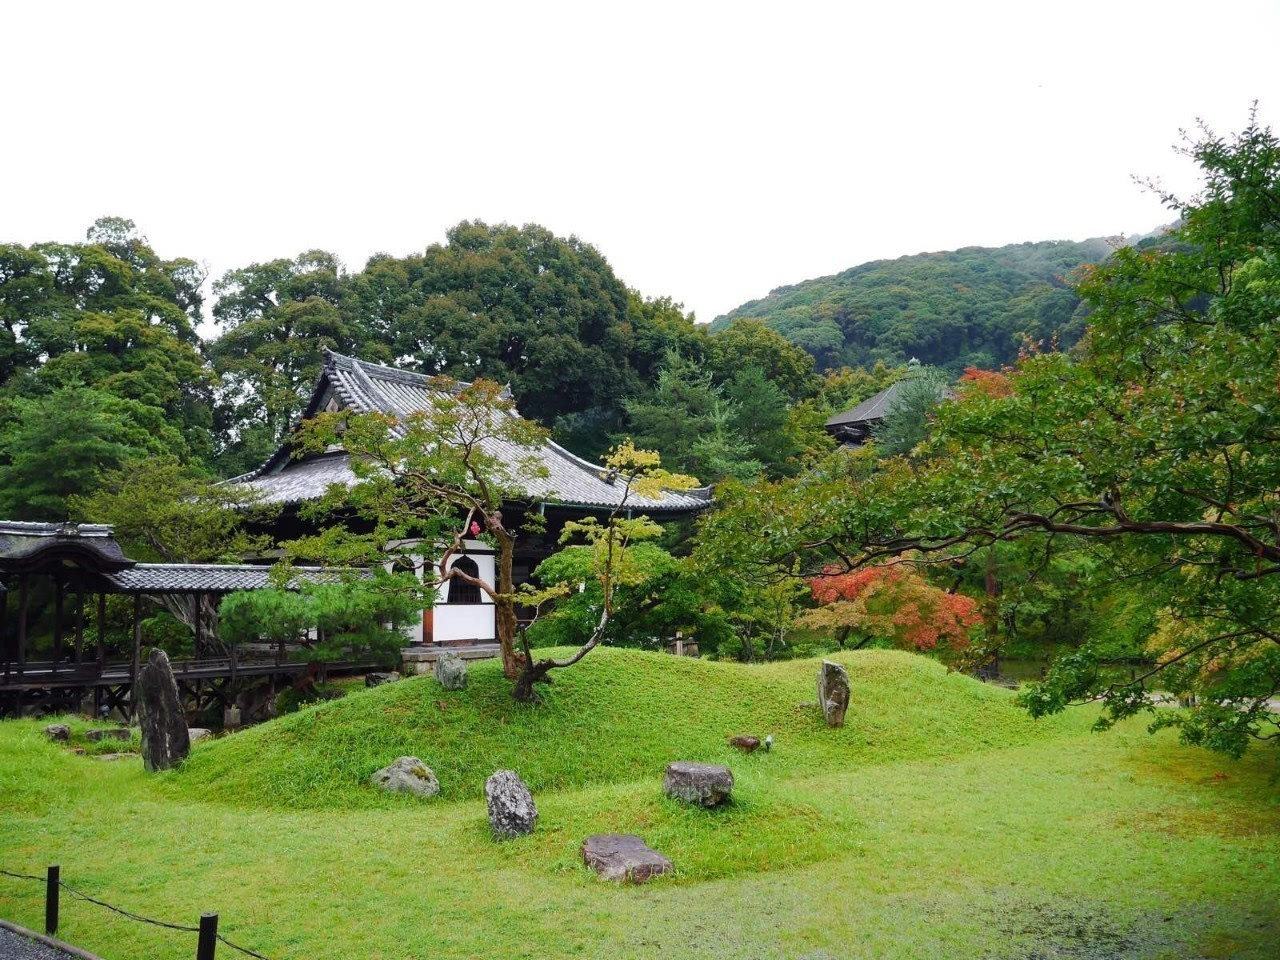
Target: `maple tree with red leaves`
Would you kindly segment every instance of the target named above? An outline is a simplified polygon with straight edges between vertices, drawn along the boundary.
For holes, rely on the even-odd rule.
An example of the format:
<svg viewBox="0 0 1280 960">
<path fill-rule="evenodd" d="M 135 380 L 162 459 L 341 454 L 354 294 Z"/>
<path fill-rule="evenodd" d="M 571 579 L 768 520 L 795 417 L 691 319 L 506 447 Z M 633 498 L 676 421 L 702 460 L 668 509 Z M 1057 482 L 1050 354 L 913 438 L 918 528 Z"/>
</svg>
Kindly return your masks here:
<svg viewBox="0 0 1280 960">
<path fill-rule="evenodd" d="M 968 596 L 947 592 L 928 583 L 920 574 L 905 563 L 894 562 L 867 566 L 847 573 L 831 568 L 808 581 L 814 597 L 822 606 L 803 615 L 801 624 L 814 629 L 834 629 L 846 636 L 853 634 L 860 638 L 853 647 L 860 647 L 876 640 L 888 640 L 894 647 L 928 652 L 941 648 L 958 651 L 968 647 L 971 629 L 982 622 L 978 603 Z"/>
<path fill-rule="evenodd" d="M 959 382 L 960 393 L 964 394 L 970 391 L 981 394 L 987 397 L 998 398 L 1009 396 L 1013 391 L 1013 386 L 1007 371 L 991 371 L 969 366 L 965 370 Z"/>
</svg>

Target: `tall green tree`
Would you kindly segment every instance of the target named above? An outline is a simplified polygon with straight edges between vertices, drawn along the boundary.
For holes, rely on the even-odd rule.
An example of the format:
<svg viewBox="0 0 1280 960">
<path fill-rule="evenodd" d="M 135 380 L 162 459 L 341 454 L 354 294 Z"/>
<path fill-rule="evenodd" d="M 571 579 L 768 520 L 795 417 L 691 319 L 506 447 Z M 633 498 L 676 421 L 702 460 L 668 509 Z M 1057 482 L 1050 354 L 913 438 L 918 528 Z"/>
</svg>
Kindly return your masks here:
<svg viewBox="0 0 1280 960">
<path fill-rule="evenodd" d="M 814 371 L 814 360 L 811 355 L 759 319 L 745 318 L 735 320 L 711 334 L 707 346 L 707 367 L 718 382 L 728 382 L 743 368 L 754 367 L 787 397 L 799 400 L 816 394 L 819 383 Z"/>
<path fill-rule="evenodd" d="M 639 446 L 660 450 L 667 461 L 678 469 L 691 470 L 698 459 L 694 449 L 702 439 L 710 434 L 717 409 L 723 406 L 723 392 L 713 383 L 711 374 L 693 360 L 673 350 L 668 353 L 654 388 L 648 395 L 630 399 L 624 402 L 629 422 L 630 434 Z"/>
<path fill-rule="evenodd" d="M 0 404 L 0 516 L 25 520 L 66 520 L 71 514 L 71 498 L 98 490 L 105 475 L 128 461 L 148 455 L 164 456 L 182 441 L 161 410 L 91 388 L 65 385 L 44 396 L 11 398 Z"/>
<path fill-rule="evenodd" d="M 220 379 L 219 427 L 224 439 L 221 463 L 225 472 L 239 472 L 262 461 L 283 439 L 303 405 L 322 368 L 324 349 L 362 353 L 375 360 L 386 356 L 385 350 L 373 350 L 363 330 L 345 307 L 345 275 L 336 256 L 314 249 L 291 259 L 279 259 L 230 271 L 213 284 L 217 300 L 212 312 L 221 332 L 208 349 Z"/>
<path fill-rule="evenodd" d="M 65 385 L 79 384 L 162 411 L 166 420 L 177 428 L 174 453 L 199 457 L 209 454 L 213 379 L 201 354 L 196 328 L 201 318 L 203 270 L 190 259 L 161 260 L 129 220 L 105 217 L 90 227 L 85 244 L 0 245 L 0 388 L 7 396 L 39 396 Z"/>
</svg>

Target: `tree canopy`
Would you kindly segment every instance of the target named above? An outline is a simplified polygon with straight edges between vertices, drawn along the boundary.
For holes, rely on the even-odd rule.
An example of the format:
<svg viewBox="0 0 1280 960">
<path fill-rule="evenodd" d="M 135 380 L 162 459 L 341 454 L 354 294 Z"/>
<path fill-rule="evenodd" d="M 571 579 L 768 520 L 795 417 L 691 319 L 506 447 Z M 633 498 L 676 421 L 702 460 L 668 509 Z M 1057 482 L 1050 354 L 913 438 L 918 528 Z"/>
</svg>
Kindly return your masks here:
<svg viewBox="0 0 1280 960">
<path fill-rule="evenodd" d="M 761 573 L 793 566 L 797 558 L 850 570 L 893 560 L 944 571 L 1000 545 L 1035 538 L 1052 550 L 1088 548 L 1111 580 L 1134 579 L 1159 609 L 1151 669 L 1129 681 L 1116 681 L 1103 669 L 1108 653 L 1089 643 L 1063 658 L 1026 700 L 1035 712 L 1052 712 L 1075 700 L 1097 698 L 1105 703 L 1104 724 L 1153 707 L 1153 684 L 1197 702 L 1195 710 L 1159 714 L 1156 723 L 1179 725 L 1186 740 L 1239 754 L 1251 737 L 1275 737 L 1278 722 L 1268 703 L 1280 690 L 1280 532 L 1275 513 L 1280 467 L 1277 454 L 1280 282 L 1280 144 L 1270 130 L 1253 122 L 1236 137 L 1204 134 L 1186 148 L 1204 171 L 1203 191 L 1190 201 L 1164 197 L 1182 224 L 1159 248 L 1126 248 L 1084 273 L 1076 290 L 1090 308 L 1090 330 L 1076 351 L 1029 353 L 999 379 L 971 376 L 956 401 L 941 404 L 919 459 L 877 458 L 874 448 L 834 457 L 801 481 L 726 490 L 722 510 L 704 525 L 704 549 L 732 550 Z"/>
</svg>

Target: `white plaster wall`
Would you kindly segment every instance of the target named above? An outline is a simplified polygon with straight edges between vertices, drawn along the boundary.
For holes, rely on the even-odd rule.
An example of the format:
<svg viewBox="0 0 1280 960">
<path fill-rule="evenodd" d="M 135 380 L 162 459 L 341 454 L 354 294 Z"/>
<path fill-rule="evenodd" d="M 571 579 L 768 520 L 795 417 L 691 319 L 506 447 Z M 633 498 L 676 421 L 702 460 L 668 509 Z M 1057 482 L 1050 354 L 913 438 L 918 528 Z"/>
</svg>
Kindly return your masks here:
<svg viewBox="0 0 1280 960">
<path fill-rule="evenodd" d="M 491 641 L 496 638 L 494 609 L 491 599 L 482 592 L 480 604 L 448 604 L 447 596 L 454 583 L 447 581 L 438 588 L 438 599 L 434 607 L 434 638 L 437 643 L 455 640 L 474 640 Z M 467 541 L 468 556 L 476 563 L 480 578 L 492 586 L 496 579 L 496 558 L 490 553 L 470 552 L 474 550 L 488 549 L 478 542 Z M 450 563 L 450 570 L 458 558 L 454 556 Z"/>
<path fill-rule="evenodd" d="M 491 603 L 461 605 L 443 605 L 434 607 L 434 638 L 437 644 L 453 640 L 468 640 L 491 641 L 495 640 L 495 610 Z"/>
<path fill-rule="evenodd" d="M 447 598 L 451 582 L 446 582 L 438 587 L 433 619 L 435 642 L 439 643 L 448 640 L 472 640 L 491 641 L 496 639 L 494 609 L 491 599 L 482 592 L 480 604 L 447 604 Z M 480 541 L 468 540 L 463 542 L 466 555 L 475 561 L 481 579 L 490 584 L 496 583 L 496 560 L 489 547 Z M 422 619 L 420 615 L 416 622 L 405 627 L 404 632 L 409 643 L 420 644 L 424 641 Z M 418 570 L 419 580 L 423 579 L 424 556 L 416 555 L 412 558 Z M 388 546 L 400 548 L 414 546 L 416 541 L 402 541 Z M 389 571 L 393 569 L 393 562 L 388 562 L 385 567 Z M 460 557 L 451 557 L 450 568 Z"/>
</svg>

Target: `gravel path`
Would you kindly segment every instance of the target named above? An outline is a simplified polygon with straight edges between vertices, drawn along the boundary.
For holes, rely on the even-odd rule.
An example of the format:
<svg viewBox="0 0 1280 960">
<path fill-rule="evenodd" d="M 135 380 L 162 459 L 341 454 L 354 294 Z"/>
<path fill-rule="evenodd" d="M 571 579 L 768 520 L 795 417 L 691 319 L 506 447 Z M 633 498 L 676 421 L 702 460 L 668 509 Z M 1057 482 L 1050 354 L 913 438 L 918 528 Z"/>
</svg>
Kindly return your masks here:
<svg viewBox="0 0 1280 960">
<path fill-rule="evenodd" d="M 71 955 L 38 942 L 26 939 L 4 928 L 0 928 L 0 960 L 67 960 Z"/>
</svg>

